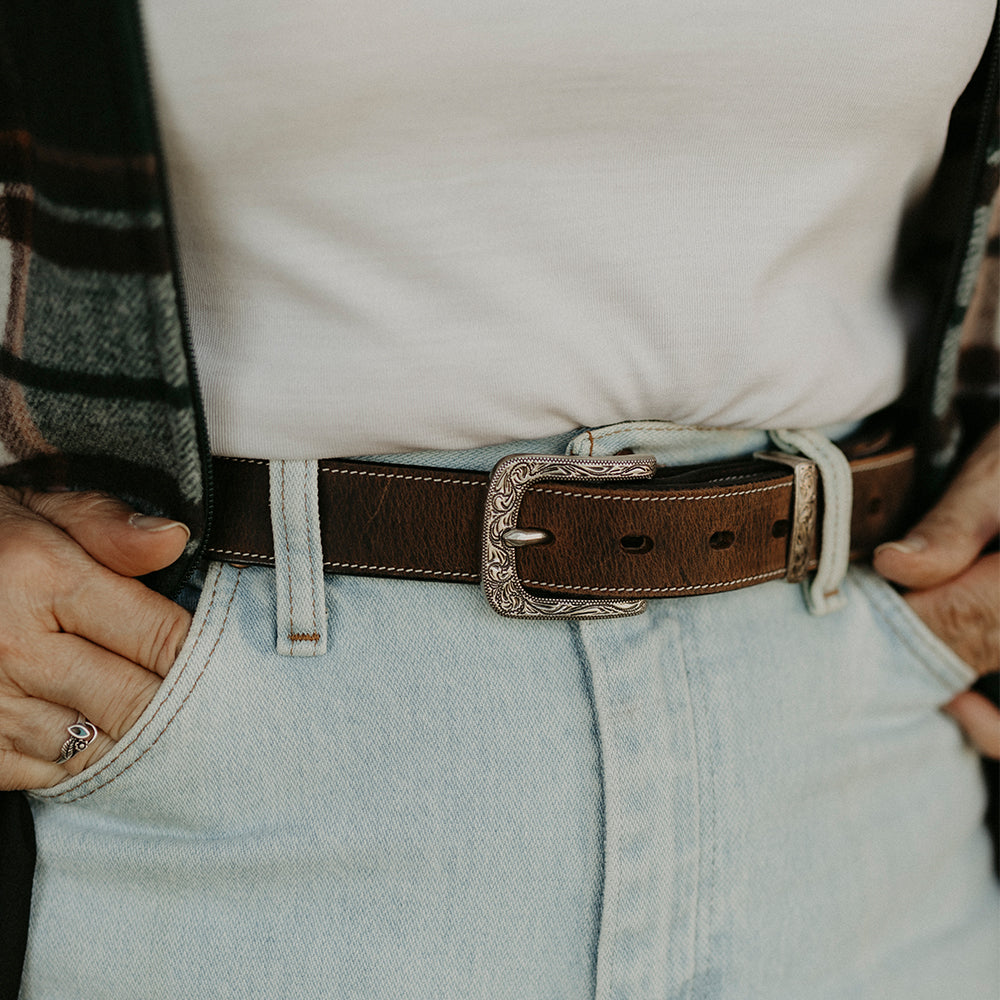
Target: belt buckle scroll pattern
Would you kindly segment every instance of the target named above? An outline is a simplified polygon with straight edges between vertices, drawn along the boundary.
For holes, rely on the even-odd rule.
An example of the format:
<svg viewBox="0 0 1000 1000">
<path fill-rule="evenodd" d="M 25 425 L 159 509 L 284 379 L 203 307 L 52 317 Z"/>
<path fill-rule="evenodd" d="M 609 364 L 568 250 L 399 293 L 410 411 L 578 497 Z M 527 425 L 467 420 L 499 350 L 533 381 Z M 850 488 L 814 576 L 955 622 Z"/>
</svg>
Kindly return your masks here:
<svg viewBox="0 0 1000 1000">
<path fill-rule="evenodd" d="M 486 497 L 482 539 L 481 585 L 490 606 L 502 616 L 516 618 L 585 619 L 623 617 L 645 612 L 646 602 L 641 600 L 609 600 L 605 601 L 541 598 L 530 595 L 519 581 L 515 560 L 517 548 L 544 541 L 547 533 L 535 529 L 518 527 L 517 521 L 524 494 L 533 482 L 563 480 L 592 482 L 652 478 L 656 469 L 656 459 L 648 454 L 602 457 L 571 457 L 525 454 L 514 454 L 501 459 L 493 469 Z"/>
</svg>

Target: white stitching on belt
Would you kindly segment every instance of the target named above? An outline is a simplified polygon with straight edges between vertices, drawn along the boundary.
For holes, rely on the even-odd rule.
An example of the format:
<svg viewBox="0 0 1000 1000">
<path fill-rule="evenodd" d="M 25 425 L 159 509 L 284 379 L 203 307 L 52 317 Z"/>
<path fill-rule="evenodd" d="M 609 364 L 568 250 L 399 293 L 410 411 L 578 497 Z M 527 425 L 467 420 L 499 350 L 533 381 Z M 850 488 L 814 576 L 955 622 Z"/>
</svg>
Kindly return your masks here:
<svg viewBox="0 0 1000 1000">
<path fill-rule="evenodd" d="M 356 469 L 338 469 L 327 467 L 320 467 L 320 471 L 334 474 L 364 476 L 380 478 L 430 482 L 437 483 L 448 483 L 460 485 L 472 485 L 485 488 L 488 484 L 484 481 L 464 480 L 442 477 L 419 476 L 410 474 L 385 473 Z"/>
<path fill-rule="evenodd" d="M 539 492 L 576 498 L 610 501 L 637 502 L 660 502 L 693 501 L 742 496 L 782 489 L 787 490 L 791 488 L 790 482 L 734 492 L 719 492 L 690 496 L 655 495 L 649 496 L 598 495 L 547 488 L 529 487 L 528 492 Z"/>
<path fill-rule="evenodd" d="M 625 587 L 621 588 L 607 587 L 570 586 L 549 582 L 523 579 L 522 583 L 527 586 L 550 587 L 562 590 L 585 591 L 595 593 L 665 593 L 715 589 L 727 586 L 758 581 L 780 577 L 785 575 L 787 569 L 783 568 L 765 573 L 716 583 L 663 588 L 649 587 Z"/>
<path fill-rule="evenodd" d="M 443 576 L 476 579 L 478 574 L 454 571 L 432 570 L 417 568 L 385 566 L 324 561 L 323 565 L 333 568 L 347 568 L 365 570 L 416 574 L 421 573 L 431 576 Z M 240 557 L 249 557 L 272 560 L 273 556 L 260 553 L 213 549 L 211 548 L 207 550 L 210 554 Z"/>
<path fill-rule="evenodd" d="M 323 565 L 338 568 L 348 568 L 366 570 L 405 573 L 421 573 L 433 576 L 459 577 L 476 579 L 478 575 L 465 572 L 432 570 L 404 567 L 378 566 L 359 564 L 347 564 L 340 562 L 325 561 Z"/>
<path fill-rule="evenodd" d="M 206 551 L 211 554 L 261 558 L 267 560 L 273 560 L 273 555 L 269 556 L 262 553 L 246 552 L 242 552 L 231 550 L 221 550 L 209 547 Z"/>
</svg>

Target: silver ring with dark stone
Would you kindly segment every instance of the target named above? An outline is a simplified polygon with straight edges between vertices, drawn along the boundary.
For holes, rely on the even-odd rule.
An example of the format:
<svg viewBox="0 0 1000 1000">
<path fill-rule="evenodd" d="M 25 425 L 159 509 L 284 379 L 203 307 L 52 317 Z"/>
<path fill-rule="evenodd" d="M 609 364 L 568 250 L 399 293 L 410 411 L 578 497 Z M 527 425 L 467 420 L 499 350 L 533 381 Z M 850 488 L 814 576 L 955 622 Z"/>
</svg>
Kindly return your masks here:
<svg viewBox="0 0 1000 1000">
<path fill-rule="evenodd" d="M 81 716 L 77 722 L 66 728 L 69 736 L 62 745 L 61 752 L 55 763 L 63 764 L 88 747 L 91 742 L 96 738 L 98 731 L 97 727 Z"/>
</svg>

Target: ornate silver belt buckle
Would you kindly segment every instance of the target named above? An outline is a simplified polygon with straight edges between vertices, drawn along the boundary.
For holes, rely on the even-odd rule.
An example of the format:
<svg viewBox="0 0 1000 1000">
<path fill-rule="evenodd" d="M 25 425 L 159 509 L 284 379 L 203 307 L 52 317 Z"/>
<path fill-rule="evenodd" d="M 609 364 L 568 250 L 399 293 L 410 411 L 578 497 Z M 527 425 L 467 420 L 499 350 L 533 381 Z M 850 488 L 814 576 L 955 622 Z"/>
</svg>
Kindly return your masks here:
<svg viewBox="0 0 1000 1000">
<path fill-rule="evenodd" d="M 526 618 L 581 619 L 620 617 L 641 614 L 647 603 L 641 600 L 613 601 L 539 598 L 528 594 L 518 578 L 515 560 L 516 548 L 550 541 L 550 534 L 540 529 L 518 526 L 517 521 L 524 495 L 532 483 L 540 480 L 607 481 L 651 478 L 655 474 L 656 462 L 654 456 L 636 455 L 601 457 L 570 457 L 524 454 L 514 454 L 501 459 L 493 469 L 486 497 L 483 530 L 481 586 L 491 607 L 505 617 Z"/>
</svg>

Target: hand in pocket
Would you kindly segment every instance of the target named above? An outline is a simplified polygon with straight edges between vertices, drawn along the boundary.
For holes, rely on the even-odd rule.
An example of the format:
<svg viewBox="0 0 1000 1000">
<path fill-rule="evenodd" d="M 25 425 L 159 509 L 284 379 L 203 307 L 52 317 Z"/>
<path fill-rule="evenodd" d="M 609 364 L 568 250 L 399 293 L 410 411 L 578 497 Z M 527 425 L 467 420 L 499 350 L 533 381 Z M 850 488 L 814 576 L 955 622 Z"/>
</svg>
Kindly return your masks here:
<svg viewBox="0 0 1000 1000">
<path fill-rule="evenodd" d="M 904 597 L 931 630 L 982 676 L 1000 669 L 1000 554 L 982 552 L 1000 530 L 1000 428 L 994 428 L 969 458 L 945 494 L 903 540 L 882 545 L 875 553 L 874 568 L 888 580 L 907 588 Z M 1000 758 L 1000 711 L 985 698 L 974 692 L 963 692 L 946 706 L 981 753 Z"/>
<path fill-rule="evenodd" d="M 181 555 L 189 534 L 181 523 L 137 515 L 119 500 L 97 493 L 44 493 L 0 487 L 0 790 L 52 787 L 96 761 L 139 718 L 175 659 L 190 626 L 190 614 L 133 578 L 168 566 Z M 61 763 L 56 763 L 73 731 L 87 721 L 97 730 L 76 729 L 86 746 Z"/>
</svg>

